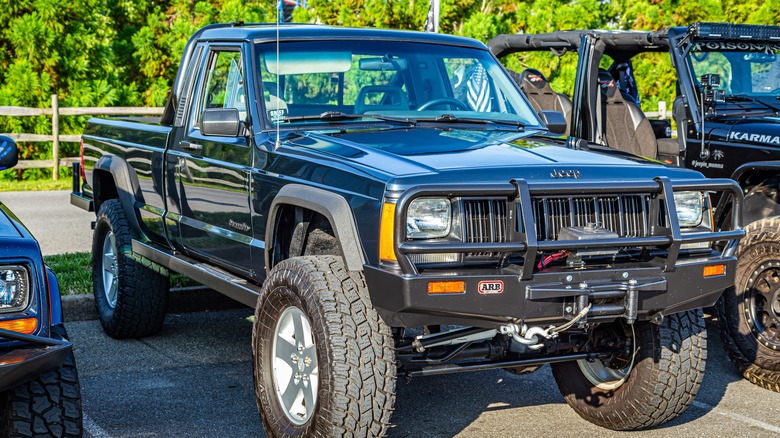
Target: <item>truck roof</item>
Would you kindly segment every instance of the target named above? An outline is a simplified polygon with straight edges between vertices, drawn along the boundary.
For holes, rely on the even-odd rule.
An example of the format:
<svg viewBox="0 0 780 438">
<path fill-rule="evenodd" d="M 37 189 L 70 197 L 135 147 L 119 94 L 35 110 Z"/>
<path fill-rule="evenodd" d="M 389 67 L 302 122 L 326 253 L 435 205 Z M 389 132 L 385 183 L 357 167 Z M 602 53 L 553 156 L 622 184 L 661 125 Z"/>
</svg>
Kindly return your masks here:
<svg viewBox="0 0 780 438">
<path fill-rule="evenodd" d="M 436 33 L 368 28 L 353 28 L 305 24 L 279 24 L 278 29 L 280 40 L 342 39 L 358 39 L 369 40 L 373 39 L 410 41 L 463 46 L 483 49 L 487 48 L 483 43 L 469 38 Z M 253 40 L 257 42 L 275 41 L 277 37 L 277 25 L 273 23 L 256 23 L 246 24 L 239 22 L 220 24 L 207 26 L 201 29 L 193 35 L 192 40 Z"/>
<path fill-rule="evenodd" d="M 247 23 L 239 22 L 220 23 L 204 26 L 192 35 L 185 46 L 181 64 L 160 122 L 163 126 L 169 126 L 174 122 L 181 85 L 182 66 L 186 66 L 196 44 L 200 41 L 237 41 L 274 42 L 278 38 L 283 41 L 302 41 L 347 39 L 403 41 L 466 47 L 487 50 L 487 46 L 477 40 L 456 36 L 434 33 L 366 28 L 353 28 L 306 24 Z"/>
</svg>

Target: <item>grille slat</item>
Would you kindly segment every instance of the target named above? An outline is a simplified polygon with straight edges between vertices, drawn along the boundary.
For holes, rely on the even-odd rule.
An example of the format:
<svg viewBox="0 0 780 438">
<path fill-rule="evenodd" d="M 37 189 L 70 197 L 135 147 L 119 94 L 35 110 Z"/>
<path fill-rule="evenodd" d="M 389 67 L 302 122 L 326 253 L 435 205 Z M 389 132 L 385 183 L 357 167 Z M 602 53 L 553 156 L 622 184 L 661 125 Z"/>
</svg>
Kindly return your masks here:
<svg viewBox="0 0 780 438">
<path fill-rule="evenodd" d="M 571 226 L 584 226 L 595 223 L 614 232 L 621 237 L 646 237 L 650 235 L 650 224 L 647 216 L 650 209 L 650 196 L 642 194 L 585 196 L 569 197 L 532 197 L 532 208 L 538 241 L 557 240 L 561 228 Z M 507 242 L 509 234 L 507 227 L 507 200 L 503 199 L 468 199 L 463 202 L 464 241 L 470 243 Z M 466 257 L 493 257 L 497 255 L 493 253 L 468 253 Z M 658 222 L 662 227 L 665 223 L 665 213 L 661 212 Z"/>
<path fill-rule="evenodd" d="M 502 199 L 489 199 L 487 200 L 468 200 L 464 201 L 465 224 L 464 231 L 465 232 L 464 241 L 470 243 L 482 243 L 507 242 L 506 207 L 506 200 Z M 468 258 L 492 258 L 499 254 L 484 252 L 466 253 Z"/>
<path fill-rule="evenodd" d="M 569 226 L 584 226 L 595 223 L 614 232 L 621 237 L 645 237 L 649 235 L 649 228 L 646 214 L 650 200 L 647 195 L 610 195 L 606 196 L 564 198 L 548 197 L 539 197 L 531 199 L 535 205 L 533 210 L 536 214 L 535 220 L 546 224 L 552 222 L 553 227 L 537 228 L 537 240 L 557 240 L 561 228 Z M 547 217 L 541 218 L 537 217 L 540 212 L 545 212 Z"/>
</svg>

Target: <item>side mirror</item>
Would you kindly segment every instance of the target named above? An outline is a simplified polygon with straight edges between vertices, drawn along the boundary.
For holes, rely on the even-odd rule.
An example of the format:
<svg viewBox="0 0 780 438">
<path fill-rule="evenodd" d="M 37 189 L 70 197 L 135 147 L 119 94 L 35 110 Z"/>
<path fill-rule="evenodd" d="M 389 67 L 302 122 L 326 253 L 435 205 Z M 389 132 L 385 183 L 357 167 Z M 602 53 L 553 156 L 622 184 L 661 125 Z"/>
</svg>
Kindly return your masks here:
<svg viewBox="0 0 780 438">
<path fill-rule="evenodd" d="M 549 132 L 553 134 L 565 134 L 567 127 L 567 123 L 564 116 L 562 112 L 554 111 L 540 110 L 538 114 L 542 121 L 548 128 Z"/>
<path fill-rule="evenodd" d="M 18 162 L 18 149 L 14 140 L 6 136 L 0 136 L 0 170 L 5 170 L 14 167 Z"/>
<path fill-rule="evenodd" d="M 238 110 L 234 108 L 214 108 L 204 110 L 201 122 L 201 134 L 209 136 L 215 136 L 236 137 L 240 135 L 242 125 Z"/>
</svg>

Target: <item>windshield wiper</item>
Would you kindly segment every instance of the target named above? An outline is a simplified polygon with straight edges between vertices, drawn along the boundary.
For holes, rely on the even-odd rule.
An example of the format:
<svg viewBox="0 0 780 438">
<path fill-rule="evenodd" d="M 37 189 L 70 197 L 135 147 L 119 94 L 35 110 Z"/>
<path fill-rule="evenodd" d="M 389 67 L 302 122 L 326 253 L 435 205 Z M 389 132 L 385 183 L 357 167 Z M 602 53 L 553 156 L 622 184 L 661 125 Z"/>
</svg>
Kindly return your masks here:
<svg viewBox="0 0 780 438">
<path fill-rule="evenodd" d="M 765 102 L 755 97 L 743 94 L 737 94 L 733 95 L 727 95 L 725 98 L 727 102 L 731 100 L 731 101 L 735 101 L 750 102 L 757 103 L 765 107 L 770 109 L 775 112 L 780 112 L 780 108 L 776 107 Z"/>
<path fill-rule="evenodd" d="M 376 119 L 383 121 L 398 123 L 408 124 L 412 126 L 416 123 L 415 119 L 395 117 L 384 116 L 377 114 L 352 114 L 335 111 L 328 111 L 320 114 L 295 116 L 288 116 L 284 118 L 284 122 L 302 121 L 311 120 L 318 120 L 324 122 L 337 122 L 347 120 L 351 120 L 367 118 Z"/>
<path fill-rule="evenodd" d="M 520 128 L 524 128 L 526 126 L 522 122 L 514 120 L 500 120 L 502 119 L 495 120 L 467 117 L 458 117 L 451 114 L 443 114 L 436 117 L 419 118 L 415 119 L 419 122 L 453 123 L 462 123 L 485 124 L 491 124 L 511 126 Z"/>
</svg>

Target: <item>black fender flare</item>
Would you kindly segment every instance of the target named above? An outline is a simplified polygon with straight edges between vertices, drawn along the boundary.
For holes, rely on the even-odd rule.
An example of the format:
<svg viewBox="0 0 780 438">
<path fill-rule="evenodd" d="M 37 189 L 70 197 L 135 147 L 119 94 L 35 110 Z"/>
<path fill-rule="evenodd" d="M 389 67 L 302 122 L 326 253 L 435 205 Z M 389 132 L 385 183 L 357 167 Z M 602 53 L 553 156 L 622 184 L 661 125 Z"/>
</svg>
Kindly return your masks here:
<svg viewBox="0 0 780 438">
<path fill-rule="evenodd" d="M 137 176 L 135 171 L 129 163 L 123 159 L 114 155 L 103 155 L 94 166 L 92 186 L 94 191 L 95 209 L 96 215 L 99 210 L 101 201 L 101 189 L 99 181 L 97 177 L 98 172 L 104 172 L 110 175 L 113 179 L 119 201 L 125 213 L 130 226 L 138 232 L 141 237 L 145 235 L 142 231 L 136 206 L 136 200 L 143 200 L 143 196 L 140 190 Z"/>
<path fill-rule="evenodd" d="M 298 184 L 287 184 L 281 188 L 271 204 L 267 221 L 265 237 L 265 249 L 266 271 L 270 273 L 271 252 L 277 217 L 281 205 L 290 205 L 305 208 L 323 215 L 330 222 L 339 244 L 346 267 L 350 271 L 362 271 L 366 262 L 353 214 L 350 206 L 344 197 L 322 189 Z"/>
<path fill-rule="evenodd" d="M 732 177 L 743 189 L 745 196 L 743 211 L 743 222 L 745 226 L 760 219 L 780 215 L 780 161 L 762 161 L 744 164 L 735 170 Z M 755 180 L 750 179 L 757 176 Z"/>
</svg>

